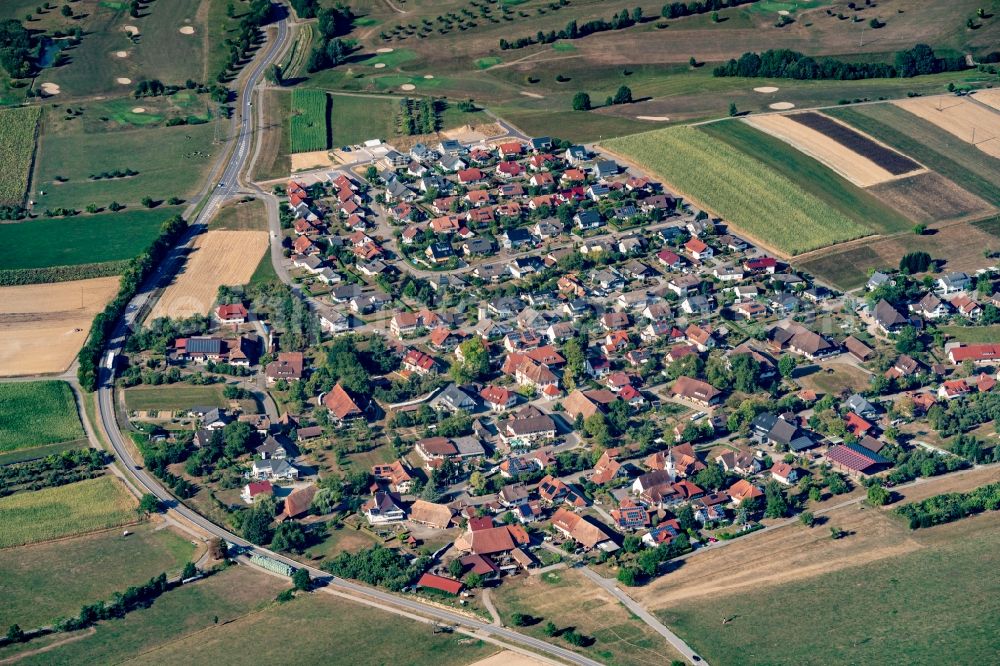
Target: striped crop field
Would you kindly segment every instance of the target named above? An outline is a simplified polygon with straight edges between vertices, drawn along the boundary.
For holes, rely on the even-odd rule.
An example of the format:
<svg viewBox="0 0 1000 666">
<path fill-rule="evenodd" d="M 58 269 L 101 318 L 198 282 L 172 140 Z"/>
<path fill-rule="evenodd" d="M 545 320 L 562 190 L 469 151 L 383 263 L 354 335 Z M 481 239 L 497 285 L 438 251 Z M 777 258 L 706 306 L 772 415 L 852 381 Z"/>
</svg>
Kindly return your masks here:
<svg viewBox="0 0 1000 666">
<path fill-rule="evenodd" d="M 41 108 L 35 107 L 5 110 L 0 113 L 0 162 L 4 167 L 0 172 L 0 204 L 19 204 L 23 201 L 27 187 L 35 143 L 36 130 Z"/>
<path fill-rule="evenodd" d="M 291 140 L 290 144 L 292 152 L 307 152 L 324 150 L 329 147 L 328 138 L 328 96 L 324 91 L 307 89 L 295 89 L 292 93 L 292 115 L 290 125 Z"/>
<path fill-rule="evenodd" d="M 777 171 L 719 139 L 693 127 L 679 126 L 613 139 L 601 145 L 632 161 L 662 179 L 670 188 L 759 242 L 785 255 L 795 255 L 871 234 L 873 230 L 856 222 Z"/>
<path fill-rule="evenodd" d="M 137 502 L 120 479 L 110 476 L 96 478 L 30 492 L 19 493 L 0 499 L 0 515 L 5 516 L 0 528 L 0 549 L 124 525 L 135 521 Z"/>
</svg>

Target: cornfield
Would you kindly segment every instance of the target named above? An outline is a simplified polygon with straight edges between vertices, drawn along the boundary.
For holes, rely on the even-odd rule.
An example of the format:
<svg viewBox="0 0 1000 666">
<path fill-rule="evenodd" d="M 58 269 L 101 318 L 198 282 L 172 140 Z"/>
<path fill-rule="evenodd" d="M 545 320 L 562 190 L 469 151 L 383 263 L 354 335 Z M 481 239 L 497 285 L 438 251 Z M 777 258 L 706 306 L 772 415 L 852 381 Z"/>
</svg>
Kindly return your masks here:
<svg viewBox="0 0 1000 666">
<path fill-rule="evenodd" d="M 35 143 L 36 130 L 41 108 L 34 107 L 6 110 L 0 113 L 0 162 L 4 167 L 0 172 L 0 205 L 22 204 L 25 196 Z"/>
<path fill-rule="evenodd" d="M 0 452 L 83 438 L 84 432 L 77 412 L 75 400 L 69 385 L 64 381 L 44 381 L 0 384 L 0 433 Z"/>
<path fill-rule="evenodd" d="M 97 478 L 31 492 L 20 493 L 0 499 L 0 515 L 5 516 L 0 526 L 0 549 L 124 525 L 135 521 L 137 502 L 119 479 L 109 476 Z"/>
<path fill-rule="evenodd" d="M 315 90 L 297 89 L 292 92 L 291 108 L 292 112 L 290 127 L 290 144 L 292 152 L 306 152 L 329 149 L 328 136 L 328 98 L 326 92 Z"/>
<path fill-rule="evenodd" d="M 613 139 L 604 144 L 611 150 L 626 156 L 660 177 L 679 193 L 764 244 L 789 255 L 794 255 L 867 235 L 871 230 L 851 220 L 790 180 L 753 158 L 693 127 L 681 126 Z"/>
</svg>

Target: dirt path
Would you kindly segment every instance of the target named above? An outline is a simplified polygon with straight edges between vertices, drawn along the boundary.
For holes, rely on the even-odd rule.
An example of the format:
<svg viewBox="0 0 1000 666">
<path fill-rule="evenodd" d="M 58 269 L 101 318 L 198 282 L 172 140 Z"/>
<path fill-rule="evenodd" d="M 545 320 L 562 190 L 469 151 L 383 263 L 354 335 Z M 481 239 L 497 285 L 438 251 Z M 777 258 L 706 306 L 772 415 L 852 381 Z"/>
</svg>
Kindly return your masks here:
<svg viewBox="0 0 1000 666">
<path fill-rule="evenodd" d="M 65 638 L 43 647 L 23 652 L 13 656 L 0 660 L 0 664 L 13 664 L 23 659 L 47 652 L 55 649 L 64 645 L 84 639 L 96 633 L 96 627 L 92 627 L 79 634 Z"/>
<path fill-rule="evenodd" d="M 490 589 L 484 589 L 481 597 L 484 604 L 490 614 L 495 625 L 502 626 L 503 622 L 493 602 Z"/>
</svg>

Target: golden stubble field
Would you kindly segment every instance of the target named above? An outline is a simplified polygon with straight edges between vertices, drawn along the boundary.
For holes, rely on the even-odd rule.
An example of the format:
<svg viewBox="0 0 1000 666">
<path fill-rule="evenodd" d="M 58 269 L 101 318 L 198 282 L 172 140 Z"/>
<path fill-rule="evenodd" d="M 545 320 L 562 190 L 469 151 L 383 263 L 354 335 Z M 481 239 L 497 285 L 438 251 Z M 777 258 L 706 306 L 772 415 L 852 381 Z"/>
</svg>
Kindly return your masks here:
<svg viewBox="0 0 1000 666">
<path fill-rule="evenodd" d="M 892 102 L 901 108 L 935 125 L 992 157 L 1000 158 L 1000 112 L 988 108 L 971 100 L 949 96 L 911 98 Z M 992 105 L 999 103 L 994 96 L 986 95 L 981 98 L 984 103 Z"/>
<path fill-rule="evenodd" d="M 268 233 L 261 231 L 210 231 L 198 238 L 195 247 L 183 268 L 171 285 L 167 287 L 149 315 L 149 321 L 160 317 L 185 318 L 197 314 L 209 314 L 220 285 L 241 285 L 249 281 L 268 246 Z"/>
<path fill-rule="evenodd" d="M 822 163 L 856 185 L 863 188 L 923 172 L 925 170 L 915 170 L 906 174 L 896 175 L 867 158 L 859 154 L 836 140 L 785 115 L 778 114 L 753 115 L 745 120 L 755 128 L 778 138 Z"/>
<path fill-rule="evenodd" d="M 71 364 L 84 343 L 94 316 L 113 298 L 118 289 L 119 277 L 106 277 L 71 282 L 5 287 L 0 288 L 0 334 L 5 342 L 0 348 L 0 376 L 13 376 L 58 373 L 65 371 Z"/>
</svg>

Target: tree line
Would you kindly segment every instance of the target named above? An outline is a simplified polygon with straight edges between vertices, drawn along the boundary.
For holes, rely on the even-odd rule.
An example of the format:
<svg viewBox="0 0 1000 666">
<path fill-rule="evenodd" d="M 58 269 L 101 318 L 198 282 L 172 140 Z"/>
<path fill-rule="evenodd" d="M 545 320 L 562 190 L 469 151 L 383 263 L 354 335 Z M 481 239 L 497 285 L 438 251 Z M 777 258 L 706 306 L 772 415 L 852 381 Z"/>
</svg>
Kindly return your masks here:
<svg viewBox="0 0 1000 666">
<path fill-rule="evenodd" d="M 43 488 L 60 486 L 102 475 L 110 458 L 104 452 L 89 448 L 69 450 L 37 460 L 0 466 L 0 498 L 20 492 L 39 490 Z"/>
<path fill-rule="evenodd" d="M 498 43 L 501 50 L 510 50 L 523 48 L 535 44 L 549 44 L 561 39 L 570 40 L 581 38 L 594 33 L 628 28 L 640 22 L 643 18 L 641 7 L 636 7 L 630 15 L 628 9 L 623 9 L 609 20 L 597 19 L 579 25 L 576 20 L 571 20 L 563 30 L 546 32 L 539 30 L 534 37 L 530 36 L 522 37 L 511 41 L 501 38 Z"/>
<path fill-rule="evenodd" d="M 924 500 L 903 505 L 895 509 L 895 513 L 908 520 L 910 529 L 924 528 L 939 524 L 951 522 L 986 511 L 994 511 L 1000 509 L 1000 483 L 994 483 L 977 488 L 965 493 L 947 493 L 930 497 Z"/>
<path fill-rule="evenodd" d="M 735 7 L 756 2 L 758 0 L 705 0 L 699 1 L 695 0 L 687 3 L 679 2 L 668 3 L 664 5 L 661 11 L 662 17 L 668 19 L 681 18 L 687 16 L 701 14 L 728 8 Z"/>
<path fill-rule="evenodd" d="M 159 235 L 145 252 L 128 262 L 122 274 L 118 294 L 95 318 L 91 326 L 87 342 L 80 352 L 77 376 L 83 390 L 92 391 L 97 389 L 101 355 L 117 320 L 121 317 L 128 303 L 137 292 L 143 281 L 149 276 L 179 238 L 184 234 L 188 227 L 187 221 L 179 214 L 165 221 L 161 226 Z"/>
<path fill-rule="evenodd" d="M 713 71 L 714 77 L 781 78 L 804 80 L 853 80 L 877 78 L 908 78 L 920 75 L 963 70 L 968 67 L 963 56 L 937 57 L 929 45 L 919 44 L 912 48 L 897 52 L 893 64 L 885 63 L 848 62 L 834 58 L 816 58 L 788 49 L 770 49 L 759 53 L 753 52 L 744 53 L 739 59 L 730 59 L 728 63 L 716 67 Z"/>
</svg>

